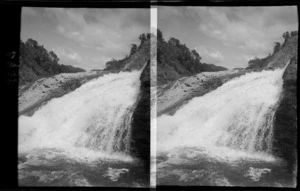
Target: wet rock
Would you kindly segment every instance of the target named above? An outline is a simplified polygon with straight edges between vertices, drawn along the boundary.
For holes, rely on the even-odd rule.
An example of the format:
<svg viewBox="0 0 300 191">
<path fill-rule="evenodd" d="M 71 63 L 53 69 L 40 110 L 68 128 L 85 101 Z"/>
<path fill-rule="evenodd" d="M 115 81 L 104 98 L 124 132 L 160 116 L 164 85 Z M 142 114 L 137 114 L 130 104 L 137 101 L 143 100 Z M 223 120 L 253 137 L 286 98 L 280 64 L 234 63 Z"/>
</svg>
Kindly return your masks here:
<svg viewBox="0 0 300 191">
<path fill-rule="evenodd" d="M 48 85 L 44 84 L 42 85 L 46 88 L 50 88 Z"/>
<path fill-rule="evenodd" d="M 297 155 L 297 149 L 296 151 L 297 145 L 297 99 L 296 95 L 297 89 L 297 58 L 293 57 L 291 60 L 289 65 L 286 69 L 283 76 L 283 92 L 281 96 L 281 100 L 279 104 L 278 108 L 275 114 L 274 127 L 274 146 L 273 150 L 274 154 L 284 159 L 287 163 L 287 165 L 291 173 L 295 170 L 296 161 Z"/>
<path fill-rule="evenodd" d="M 132 133 L 131 152 L 132 152 L 134 156 L 136 156 L 144 161 L 146 171 L 150 172 L 150 62 L 149 60 L 141 75 L 140 80 L 141 80 L 140 93 L 137 105 L 135 110 L 133 114 L 132 129 Z"/>
<path fill-rule="evenodd" d="M 100 76 L 105 73 L 84 72 L 86 73 L 64 74 L 60 74 L 53 78 L 43 78 L 38 80 L 30 85 L 23 88 L 19 91 L 19 106 L 18 108 L 19 112 L 19 116 L 24 115 L 31 116 L 39 108 L 44 104 L 53 98 L 57 98 L 62 96 L 74 90 L 79 87 L 83 84 L 92 79 Z M 60 80 L 54 80 L 58 78 Z M 46 84 L 52 84 L 50 86 Z"/>
<path fill-rule="evenodd" d="M 239 71 L 234 71 L 210 72 L 200 73 L 196 75 L 189 77 L 185 77 L 181 78 L 174 82 L 172 82 L 157 88 L 158 89 L 157 96 L 157 116 L 164 114 L 174 114 L 176 110 L 186 103 L 194 97 L 202 96 L 207 93 L 217 88 L 226 82 L 230 80 L 235 77 L 241 76 L 248 72 L 250 72 L 253 70 L 243 70 Z"/>
</svg>

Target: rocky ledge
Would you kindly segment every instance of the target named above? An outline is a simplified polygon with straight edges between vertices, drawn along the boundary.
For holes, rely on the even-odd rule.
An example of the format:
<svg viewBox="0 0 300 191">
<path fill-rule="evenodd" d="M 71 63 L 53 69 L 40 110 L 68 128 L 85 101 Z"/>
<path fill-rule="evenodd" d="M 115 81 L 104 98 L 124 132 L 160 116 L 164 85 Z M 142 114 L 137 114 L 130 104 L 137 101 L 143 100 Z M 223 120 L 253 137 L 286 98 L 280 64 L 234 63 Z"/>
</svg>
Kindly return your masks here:
<svg viewBox="0 0 300 191">
<path fill-rule="evenodd" d="M 64 73 L 60 74 L 47 78 L 42 78 L 36 81 L 29 85 L 25 86 L 19 87 L 18 108 L 18 112 L 19 116 L 24 115 L 31 116 L 39 108 L 53 98 L 57 98 L 62 96 L 72 91 L 94 78 L 96 78 L 108 73 L 111 73 L 112 71 L 106 71 L 97 72 L 92 72 L 70 73 Z M 114 73 L 120 71 L 113 71 Z"/>
<path fill-rule="evenodd" d="M 157 116 L 164 114 L 168 114 L 173 115 L 179 108 L 187 103 L 191 98 L 202 96 L 207 93 L 219 87 L 226 82 L 234 78 L 245 74 L 249 72 L 260 71 L 264 69 L 238 69 L 240 70 L 235 70 L 215 72 L 204 72 L 188 77 L 184 77 L 179 79 L 175 81 L 162 86 L 157 87 Z"/>
</svg>

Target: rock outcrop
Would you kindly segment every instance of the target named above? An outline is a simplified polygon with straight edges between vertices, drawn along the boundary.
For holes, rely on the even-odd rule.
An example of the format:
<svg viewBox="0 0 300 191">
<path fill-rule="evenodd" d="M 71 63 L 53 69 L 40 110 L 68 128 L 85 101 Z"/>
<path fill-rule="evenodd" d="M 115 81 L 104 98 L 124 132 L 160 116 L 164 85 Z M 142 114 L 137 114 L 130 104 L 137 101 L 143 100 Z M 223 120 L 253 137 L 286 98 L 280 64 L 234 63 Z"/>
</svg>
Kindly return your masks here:
<svg viewBox="0 0 300 191">
<path fill-rule="evenodd" d="M 136 108 L 133 114 L 132 124 L 131 141 L 132 139 L 131 146 L 132 150 L 131 151 L 133 155 L 139 157 L 144 161 L 145 169 L 147 170 L 146 174 L 150 174 L 150 62 L 149 60 L 140 77 L 141 83 L 140 88 L 140 92 Z"/>
<path fill-rule="evenodd" d="M 270 70 L 273 68 L 266 68 L 268 69 L 261 68 L 256 69 L 246 69 L 232 70 L 216 72 L 203 72 L 196 75 L 181 78 L 173 82 L 168 83 L 165 85 L 157 87 L 157 116 L 164 114 L 174 114 L 176 110 L 178 110 L 181 106 L 185 105 L 188 101 L 194 97 L 198 97 L 202 96 L 207 93 L 214 90 L 219 87 L 223 84 L 232 79 L 240 76 L 250 72 L 255 72 L 265 70 Z"/>
<path fill-rule="evenodd" d="M 274 50 L 273 54 L 269 54 L 267 57 L 263 58 L 257 58 L 253 59 L 248 62 L 248 66 L 246 69 L 270 68 L 280 68 L 284 67 L 287 62 L 298 53 L 298 35 L 296 31 L 293 31 L 291 36 L 285 37 L 285 42 L 281 45 L 277 42 L 274 48 Z M 285 34 L 289 34 L 287 31 Z"/>
<path fill-rule="evenodd" d="M 120 60 L 113 60 L 106 63 L 106 68 L 103 70 L 107 71 L 122 70 L 120 69 L 127 70 L 138 70 L 142 69 L 150 58 L 150 40 L 151 42 L 150 33 L 148 39 L 141 41 L 141 43 L 138 47 L 136 51 L 129 56 L 124 58 Z"/>
<path fill-rule="evenodd" d="M 31 116 L 39 108 L 43 105 L 47 103 L 51 99 L 60 97 L 74 90 L 79 87 L 83 84 L 94 78 L 96 78 L 108 73 L 109 72 L 84 72 L 80 73 L 76 73 L 70 74 L 65 73 L 56 75 L 48 78 L 42 78 L 29 85 L 19 87 L 18 107 L 18 111 L 19 115 L 24 115 Z"/>
<path fill-rule="evenodd" d="M 295 173 L 297 158 L 297 150 L 294 148 L 297 148 L 297 58 L 293 57 L 290 62 L 285 71 L 283 75 L 283 90 L 279 104 L 275 114 L 274 127 L 274 133 L 273 137 L 274 143 L 273 142 L 274 147 L 273 151 L 275 155 L 280 157 L 284 159 L 287 164 L 288 168 L 291 173 Z"/>
<path fill-rule="evenodd" d="M 187 102 L 194 97 L 202 96 L 202 95 L 215 89 L 230 79 L 236 76 L 240 75 L 240 73 L 236 71 L 223 71 L 221 72 L 205 72 L 189 77 L 184 77 L 174 82 L 169 83 L 164 86 L 158 87 L 157 92 L 157 116 L 164 114 L 173 114 L 176 110 Z"/>
<path fill-rule="evenodd" d="M 289 60 L 290 60 L 295 57 L 297 57 L 298 51 L 298 35 L 296 35 L 286 40 L 282 46 L 281 46 L 280 50 L 273 55 L 269 60 L 266 67 L 268 68 L 272 67 L 273 68 L 283 68 Z"/>
<path fill-rule="evenodd" d="M 296 175 L 297 155 L 297 93 L 297 88 L 298 48 L 298 34 L 286 39 L 280 50 L 273 56 L 268 64 L 268 67 L 279 68 L 285 67 L 285 62 L 290 61 L 288 66 L 287 66 L 283 75 L 283 89 L 277 110 L 276 109 L 274 124 L 273 147 L 273 153 L 281 158 L 286 162 L 288 169 L 290 173 Z"/>
</svg>

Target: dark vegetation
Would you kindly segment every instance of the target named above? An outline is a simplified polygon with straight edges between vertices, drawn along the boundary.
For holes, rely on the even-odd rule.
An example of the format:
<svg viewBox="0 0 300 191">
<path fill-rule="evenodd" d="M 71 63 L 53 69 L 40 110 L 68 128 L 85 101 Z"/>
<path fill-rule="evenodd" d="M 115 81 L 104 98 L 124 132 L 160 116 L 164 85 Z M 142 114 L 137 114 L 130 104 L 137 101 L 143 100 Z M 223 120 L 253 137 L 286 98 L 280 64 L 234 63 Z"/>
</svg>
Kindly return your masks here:
<svg viewBox="0 0 300 191">
<path fill-rule="evenodd" d="M 266 67 L 269 62 L 276 53 L 287 44 L 288 40 L 289 39 L 293 37 L 298 35 L 298 31 L 291 31 L 290 33 L 287 31 L 281 36 L 285 39 L 283 44 L 282 45 L 278 42 L 274 42 L 275 45 L 274 46 L 272 55 L 271 53 L 266 57 L 261 59 L 256 57 L 248 62 L 248 67 L 246 69 L 262 68 Z"/>
<path fill-rule="evenodd" d="M 59 64 L 59 59 L 56 54 L 52 51 L 48 52 L 43 46 L 38 44 L 38 42 L 32 39 L 28 39 L 25 43 L 22 41 L 20 42 L 19 63 L 19 86 L 29 84 L 41 78 L 48 77 L 62 73 L 69 73 L 84 72 L 85 70 L 68 65 Z"/>
<path fill-rule="evenodd" d="M 159 29 L 157 32 L 157 84 L 162 85 L 167 83 L 178 79 L 185 76 L 191 76 L 201 72 L 205 72 L 222 71 L 227 69 L 223 67 L 205 63 L 201 61 L 201 57 L 196 50 L 190 50 L 185 44 L 181 44 L 179 40 L 175 38 L 171 37 L 168 41 L 164 40 L 162 32 Z"/>
</svg>

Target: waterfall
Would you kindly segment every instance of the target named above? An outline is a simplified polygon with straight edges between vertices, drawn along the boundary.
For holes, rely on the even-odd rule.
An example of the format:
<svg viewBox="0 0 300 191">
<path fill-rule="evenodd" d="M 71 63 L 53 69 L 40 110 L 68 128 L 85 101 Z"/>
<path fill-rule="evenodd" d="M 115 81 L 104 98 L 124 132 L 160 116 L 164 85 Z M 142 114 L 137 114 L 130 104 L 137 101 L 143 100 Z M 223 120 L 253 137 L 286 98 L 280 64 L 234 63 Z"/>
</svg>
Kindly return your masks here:
<svg viewBox="0 0 300 191">
<path fill-rule="evenodd" d="M 224 84 L 215 90 L 200 97 L 195 97 L 177 111 L 173 116 L 167 115 L 163 115 L 157 119 L 157 141 L 157 150 L 160 152 L 169 152 L 179 148 L 195 148 L 208 155 L 229 160 L 236 160 L 245 157 L 266 160 L 274 160 L 272 153 L 273 119 L 276 108 L 282 89 L 282 77 L 284 69 L 279 69 L 272 71 L 252 72 L 234 79 Z"/>
<path fill-rule="evenodd" d="M 34 113 L 32 117 L 24 116 L 20 116 L 18 121 L 19 125 L 18 147 L 19 153 L 27 153 L 35 150 L 50 149 L 61 150 L 77 157 L 92 158 L 102 157 L 115 158 L 124 160 L 129 158 L 131 130 L 131 120 L 139 92 L 141 71 L 134 71 L 132 72 L 121 72 L 117 74 L 108 74 L 93 80 L 83 85 L 74 91 L 67 94 L 59 98 L 55 98 L 51 100 Z"/>
</svg>

